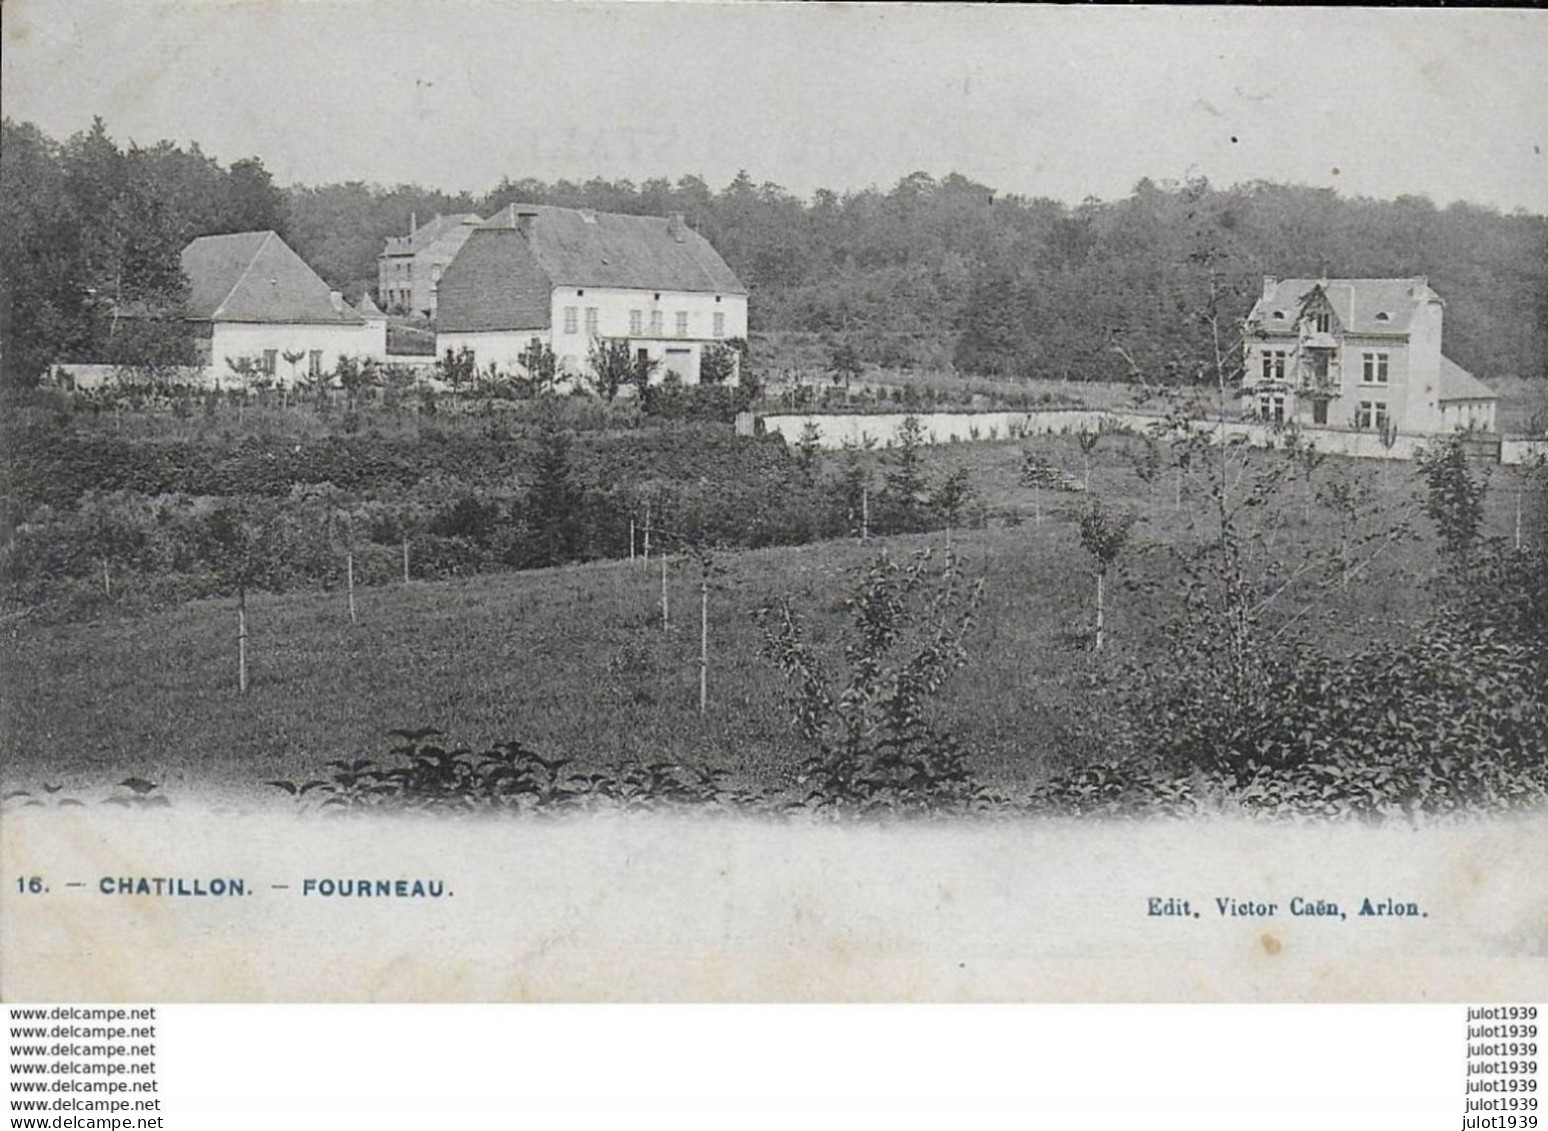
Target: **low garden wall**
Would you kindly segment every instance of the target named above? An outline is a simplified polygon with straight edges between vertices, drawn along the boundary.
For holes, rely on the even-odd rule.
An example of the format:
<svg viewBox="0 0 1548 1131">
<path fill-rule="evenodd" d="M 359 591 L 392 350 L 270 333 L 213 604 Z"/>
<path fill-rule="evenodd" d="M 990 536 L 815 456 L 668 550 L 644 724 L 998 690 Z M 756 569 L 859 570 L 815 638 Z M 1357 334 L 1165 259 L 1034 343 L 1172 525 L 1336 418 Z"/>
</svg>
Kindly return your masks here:
<svg viewBox="0 0 1548 1131">
<path fill-rule="evenodd" d="M 792 445 L 799 441 L 808 423 L 816 424 L 820 446 L 838 449 L 846 444 L 892 446 L 903 422 L 911 414 L 919 420 L 927 443 L 965 442 L 1010 439 L 1118 428 L 1143 432 L 1163 419 L 1155 414 L 1074 409 L 1064 410 L 958 413 L 826 414 L 771 414 L 760 417 L 764 432 L 779 435 Z M 1301 434 L 1323 452 L 1360 458 L 1410 460 L 1431 439 L 1427 436 L 1397 435 L 1389 445 L 1378 433 L 1328 429 L 1303 429 Z M 1283 431 L 1270 425 L 1255 423 L 1198 421 L 1196 429 L 1223 433 L 1227 437 L 1242 437 L 1253 446 L 1270 447 L 1282 442 Z"/>
</svg>

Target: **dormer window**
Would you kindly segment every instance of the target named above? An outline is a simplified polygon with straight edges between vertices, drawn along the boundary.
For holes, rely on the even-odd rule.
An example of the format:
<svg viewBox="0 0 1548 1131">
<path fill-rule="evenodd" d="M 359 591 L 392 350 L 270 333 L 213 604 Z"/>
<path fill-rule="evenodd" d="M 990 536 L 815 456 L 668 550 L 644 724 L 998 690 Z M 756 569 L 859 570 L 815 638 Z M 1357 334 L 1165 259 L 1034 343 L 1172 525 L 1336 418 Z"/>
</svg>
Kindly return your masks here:
<svg viewBox="0 0 1548 1131">
<path fill-rule="evenodd" d="M 1326 334 L 1331 332 L 1331 314 L 1325 310 L 1315 313 L 1312 317 L 1314 332 L 1321 334 Z"/>
<path fill-rule="evenodd" d="M 1390 313 L 1382 311 L 1375 314 L 1375 320 L 1379 322 L 1390 322 Z"/>
<path fill-rule="evenodd" d="M 1285 312 L 1281 310 L 1276 310 L 1271 313 L 1274 321 L 1284 321 L 1286 317 Z"/>
</svg>

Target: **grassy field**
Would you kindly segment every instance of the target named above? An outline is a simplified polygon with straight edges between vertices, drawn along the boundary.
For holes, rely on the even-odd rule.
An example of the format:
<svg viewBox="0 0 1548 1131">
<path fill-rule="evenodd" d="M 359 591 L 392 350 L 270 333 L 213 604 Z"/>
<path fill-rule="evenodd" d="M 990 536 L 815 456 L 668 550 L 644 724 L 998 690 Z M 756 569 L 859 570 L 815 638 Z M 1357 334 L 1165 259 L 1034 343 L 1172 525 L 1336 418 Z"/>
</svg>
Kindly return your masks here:
<svg viewBox="0 0 1548 1131">
<path fill-rule="evenodd" d="M 810 620 L 815 639 L 832 653 L 839 643 L 850 572 L 883 547 L 898 557 L 945 540 L 940 533 L 727 554 L 710 604 L 710 705 L 698 714 L 698 576 L 691 563 L 675 558 L 669 570 L 670 628 L 660 626 L 660 570 L 625 561 L 362 589 L 355 625 L 338 591 L 249 598 L 252 687 L 245 698 L 236 693 L 236 611 L 232 599 L 195 602 L 154 616 L 44 628 L 17 618 L 0 633 L 6 786 L 60 783 L 89 797 L 132 773 L 162 784 L 173 794 L 205 785 L 250 790 L 271 777 L 310 777 L 327 759 L 383 753 L 393 727 L 435 727 L 470 745 L 515 738 L 598 767 L 633 757 L 722 766 L 748 782 L 782 783 L 806 751 L 791 735 L 780 676 L 762 656 L 751 610 L 784 596 Z M 1100 722 L 1108 707 L 1093 678 L 1126 650 L 1141 654 L 1166 647 L 1164 620 L 1175 567 L 1160 547 L 1188 544 L 1206 508 L 1196 491 L 1178 506 L 1171 479 L 1142 483 L 1114 440 L 1092 458 L 1092 492 L 1141 515 L 1130 573 L 1162 584 L 1160 597 L 1114 587 L 1110 626 L 1115 650 L 1096 656 L 1088 649 L 1094 586 L 1072 517 L 1083 495 L 1033 491 L 1019 484 L 1023 446 L 1015 443 L 951 444 L 928 452 L 931 474 L 966 465 L 986 503 L 1001 516 L 987 528 L 953 532 L 954 544 L 987 590 L 967 665 L 947 688 L 939 706 L 984 778 L 1002 786 L 1038 780 L 1052 769 L 1102 752 Z M 1414 468 L 1331 460 L 1323 475 L 1344 474 L 1372 486 L 1387 516 L 1413 516 L 1417 536 L 1394 544 L 1349 586 L 1323 591 L 1314 623 L 1335 648 L 1399 632 L 1426 609 L 1422 581 L 1438 566 L 1434 540 L 1417 510 Z M 1332 537 L 1326 511 L 1294 502 L 1272 536 L 1286 556 Z M 1493 533 L 1510 529 L 1515 471 L 1494 468 L 1488 524 Z M 1084 474 L 1081 454 L 1070 439 L 1049 438 L 1037 445 L 1050 461 Z"/>
</svg>

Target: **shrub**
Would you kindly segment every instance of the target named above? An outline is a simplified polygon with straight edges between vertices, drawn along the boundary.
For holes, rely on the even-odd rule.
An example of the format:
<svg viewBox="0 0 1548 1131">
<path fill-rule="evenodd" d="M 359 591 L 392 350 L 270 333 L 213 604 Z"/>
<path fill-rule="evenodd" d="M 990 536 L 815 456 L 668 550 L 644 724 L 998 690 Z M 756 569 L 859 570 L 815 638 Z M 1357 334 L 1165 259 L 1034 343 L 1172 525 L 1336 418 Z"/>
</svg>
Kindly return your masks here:
<svg viewBox="0 0 1548 1131">
<path fill-rule="evenodd" d="M 438 743 L 439 730 L 392 730 L 399 741 L 386 760 L 367 758 L 329 761 L 327 776 L 303 782 L 276 780 L 265 783 L 325 812 L 396 809 L 447 813 L 497 811 L 515 814 L 559 814 L 593 808 L 647 809 L 715 805 L 747 807 L 755 802 L 752 795 L 735 793 L 725 785 L 723 773 L 662 762 L 647 765 L 632 761 L 610 770 L 590 773 L 564 772 L 574 761 L 568 757 L 549 758 L 520 741 L 501 742 L 481 751 Z"/>
<path fill-rule="evenodd" d="M 756 616 L 764 635 L 764 653 L 786 676 L 796 735 L 816 747 L 816 753 L 801 764 L 799 781 L 807 787 L 802 806 L 835 813 L 930 812 L 976 808 L 992 800 L 974 778 L 958 743 L 930 713 L 930 701 L 968 657 L 965 644 L 982 591 L 982 583 L 968 581 L 955 554 L 948 550 L 938 569 L 927 549 L 903 565 L 883 553 L 860 571 L 854 593 L 844 602 L 852 621 L 843 652 L 848 674 L 837 683 L 808 639 L 802 621 L 786 602 L 759 610 Z"/>
</svg>

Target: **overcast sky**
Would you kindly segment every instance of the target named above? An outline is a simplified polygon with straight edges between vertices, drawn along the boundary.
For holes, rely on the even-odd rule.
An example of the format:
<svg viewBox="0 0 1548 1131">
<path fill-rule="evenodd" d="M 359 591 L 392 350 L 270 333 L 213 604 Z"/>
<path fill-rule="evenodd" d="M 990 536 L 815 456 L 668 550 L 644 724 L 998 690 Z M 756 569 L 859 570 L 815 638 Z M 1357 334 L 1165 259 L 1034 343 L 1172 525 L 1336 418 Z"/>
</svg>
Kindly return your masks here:
<svg viewBox="0 0 1548 1131">
<path fill-rule="evenodd" d="M 961 173 L 1005 191 L 1070 200 L 1124 196 L 1139 178 L 1296 181 L 1379 198 L 1419 192 L 1443 205 L 1457 199 L 1548 213 L 1548 16 L 1535 12 L 1254 9 L 1120 9 L 684 3 L 452 2 L 445 0 L 276 0 L 236 3 L 187 0 L 4 0 L 3 110 L 62 139 L 100 114 L 118 140 L 197 142 L 223 162 L 257 154 L 281 183 L 355 179 L 487 191 L 504 175 L 558 179 L 702 175 L 717 189 L 741 169 L 805 195 L 815 188 L 887 187 L 914 170 Z"/>
</svg>

